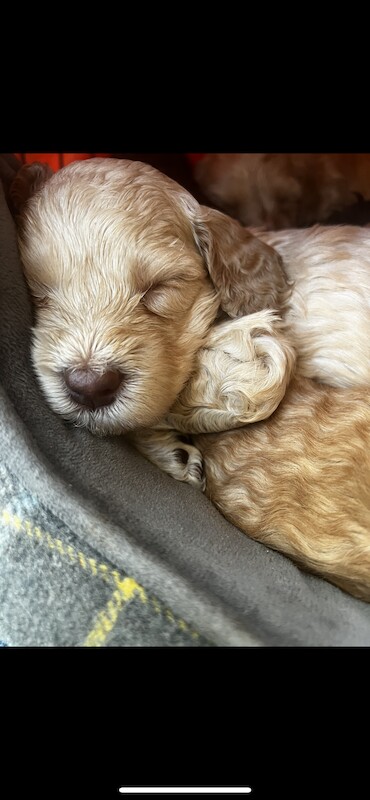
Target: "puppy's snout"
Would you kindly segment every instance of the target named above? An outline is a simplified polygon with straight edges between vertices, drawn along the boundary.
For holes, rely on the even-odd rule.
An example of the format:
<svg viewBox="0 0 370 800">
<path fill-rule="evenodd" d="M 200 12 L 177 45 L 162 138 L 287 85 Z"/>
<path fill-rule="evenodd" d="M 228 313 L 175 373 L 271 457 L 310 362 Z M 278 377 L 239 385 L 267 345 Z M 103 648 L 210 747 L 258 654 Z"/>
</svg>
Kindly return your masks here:
<svg viewBox="0 0 370 800">
<path fill-rule="evenodd" d="M 65 381 L 72 399 L 78 403 L 91 409 L 95 409 L 100 407 L 109 405 L 114 401 L 116 393 L 123 380 L 123 374 L 117 370 L 108 370 L 103 373 L 99 373 L 91 369 L 88 368 L 84 369 L 69 369 L 65 370 L 64 375 Z"/>
</svg>

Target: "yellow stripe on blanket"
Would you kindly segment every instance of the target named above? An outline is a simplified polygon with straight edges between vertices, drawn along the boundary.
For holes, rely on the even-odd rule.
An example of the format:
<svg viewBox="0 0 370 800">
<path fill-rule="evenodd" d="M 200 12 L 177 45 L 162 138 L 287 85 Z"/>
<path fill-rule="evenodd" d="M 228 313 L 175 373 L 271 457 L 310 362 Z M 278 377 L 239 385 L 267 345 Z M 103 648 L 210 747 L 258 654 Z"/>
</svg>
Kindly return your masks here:
<svg viewBox="0 0 370 800">
<path fill-rule="evenodd" d="M 96 623 L 94 627 L 85 639 L 84 646 L 89 646 L 98 647 L 103 645 L 107 636 L 113 628 L 117 620 L 118 616 L 124 605 L 138 594 L 142 603 L 148 603 L 148 598 L 146 592 L 134 579 L 127 577 L 122 580 L 117 582 L 117 586 L 106 606 L 105 610 L 98 613 Z"/>
<path fill-rule="evenodd" d="M 80 567 L 85 572 L 89 572 L 94 578 L 100 578 L 113 587 L 113 592 L 103 611 L 99 611 L 94 626 L 83 643 L 84 646 L 93 646 L 98 647 L 104 645 L 106 638 L 113 628 L 123 607 L 133 598 L 137 598 L 144 604 L 149 603 L 155 613 L 159 613 L 180 630 L 187 633 L 194 639 L 199 638 L 199 634 L 195 631 L 181 618 L 175 618 L 172 611 L 164 606 L 155 596 L 148 595 L 143 587 L 134 578 L 122 575 L 117 569 L 113 569 L 103 562 L 97 562 L 95 558 L 88 557 L 80 550 L 76 550 L 72 545 L 63 543 L 60 539 L 34 525 L 27 519 L 21 519 L 19 515 L 11 514 L 6 508 L 0 509 L 0 519 L 3 524 L 19 533 L 23 533 L 36 542 L 42 544 L 52 550 L 57 550 L 60 555 L 71 563 Z"/>
</svg>

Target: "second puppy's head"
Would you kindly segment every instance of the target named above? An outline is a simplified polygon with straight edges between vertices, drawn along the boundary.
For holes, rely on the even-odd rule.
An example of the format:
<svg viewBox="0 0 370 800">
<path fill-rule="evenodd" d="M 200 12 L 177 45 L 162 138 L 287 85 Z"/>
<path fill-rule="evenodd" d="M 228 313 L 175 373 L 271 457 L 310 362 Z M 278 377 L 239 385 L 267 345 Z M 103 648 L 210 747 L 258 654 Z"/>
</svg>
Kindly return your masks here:
<svg viewBox="0 0 370 800">
<path fill-rule="evenodd" d="M 286 286 L 277 253 L 222 214 L 204 209 L 179 185 L 146 164 L 114 159 L 94 159 L 73 163 L 52 176 L 42 165 L 21 168 L 12 187 L 12 200 L 19 213 L 19 244 L 26 277 L 37 309 L 32 352 L 35 369 L 44 392 L 53 409 L 62 416 L 97 433 L 118 433 L 155 425 L 170 408 L 190 375 L 196 354 L 220 307 L 232 315 L 255 309 L 256 304 L 277 306 Z M 240 268 L 248 287 L 242 300 L 235 283 Z M 230 273 L 230 281 L 223 275 L 222 264 Z"/>
</svg>

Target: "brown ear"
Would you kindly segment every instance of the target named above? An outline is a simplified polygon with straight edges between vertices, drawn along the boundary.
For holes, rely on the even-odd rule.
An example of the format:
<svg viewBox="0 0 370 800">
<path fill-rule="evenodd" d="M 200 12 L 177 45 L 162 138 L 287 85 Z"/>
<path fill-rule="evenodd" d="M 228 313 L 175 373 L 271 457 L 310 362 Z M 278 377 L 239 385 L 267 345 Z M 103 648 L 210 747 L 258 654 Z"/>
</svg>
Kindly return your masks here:
<svg viewBox="0 0 370 800">
<path fill-rule="evenodd" d="M 232 318 L 269 308 L 279 310 L 290 294 L 289 284 L 284 273 L 281 257 L 275 250 L 254 236 L 237 221 L 218 211 L 201 206 L 201 219 L 194 223 L 194 231 L 197 242 L 205 260 L 212 281 L 219 294 L 221 308 Z"/>
<path fill-rule="evenodd" d="M 28 199 L 40 189 L 53 174 L 53 170 L 45 163 L 35 162 L 31 164 L 22 166 L 18 171 L 10 187 L 10 196 L 15 214 L 21 214 L 24 206 Z"/>
</svg>

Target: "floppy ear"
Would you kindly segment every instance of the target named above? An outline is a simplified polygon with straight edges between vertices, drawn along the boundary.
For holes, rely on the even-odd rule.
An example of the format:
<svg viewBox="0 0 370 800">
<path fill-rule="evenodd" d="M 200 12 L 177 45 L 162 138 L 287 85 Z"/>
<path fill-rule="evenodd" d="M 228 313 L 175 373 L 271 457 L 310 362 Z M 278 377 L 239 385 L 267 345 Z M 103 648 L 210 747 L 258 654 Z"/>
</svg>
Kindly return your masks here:
<svg viewBox="0 0 370 800">
<path fill-rule="evenodd" d="M 11 200 L 15 214 L 21 214 L 24 206 L 28 199 L 40 189 L 53 174 L 53 170 L 46 164 L 39 162 L 35 162 L 28 165 L 24 165 L 18 170 L 17 174 L 12 183 L 9 191 Z"/>
<path fill-rule="evenodd" d="M 221 308 L 232 318 L 267 309 L 280 309 L 290 295 L 289 284 L 283 270 L 282 259 L 274 249 L 253 235 L 236 220 L 216 210 L 200 206 L 201 216 L 193 222 L 194 235 L 205 260 L 212 281 L 219 294 Z"/>
</svg>

